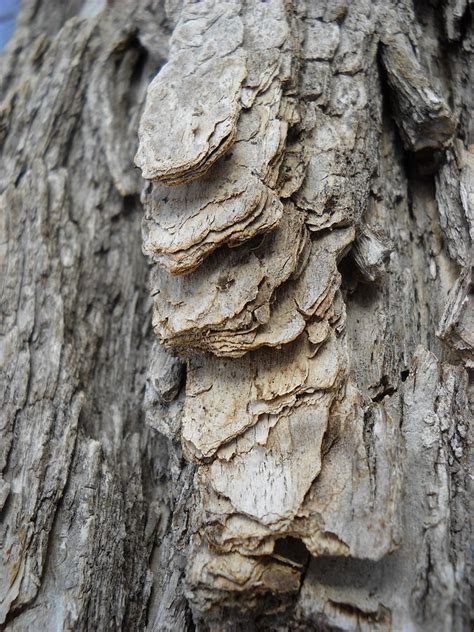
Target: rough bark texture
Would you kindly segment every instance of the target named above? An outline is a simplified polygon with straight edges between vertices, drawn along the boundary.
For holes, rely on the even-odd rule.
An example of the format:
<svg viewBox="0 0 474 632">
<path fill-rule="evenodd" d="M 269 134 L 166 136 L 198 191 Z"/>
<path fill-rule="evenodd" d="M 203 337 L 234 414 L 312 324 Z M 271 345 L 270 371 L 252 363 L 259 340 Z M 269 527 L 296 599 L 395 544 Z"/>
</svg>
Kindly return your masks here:
<svg viewBox="0 0 474 632">
<path fill-rule="evenodd" d="M 474 211 L 473 91 L 470 76 L 474 43 L 469 0 L 165 0 L 23 0 L 17 31 L 0 60 L 1 387 L 0 460 L 0 627 L 9 630 L 220 630 L 463 631 L 469 629 L 470 528 L 468 507 L 469 415 L 468 370 L 474 367 L 474 335 L 471 284 Z"/>
</svg>

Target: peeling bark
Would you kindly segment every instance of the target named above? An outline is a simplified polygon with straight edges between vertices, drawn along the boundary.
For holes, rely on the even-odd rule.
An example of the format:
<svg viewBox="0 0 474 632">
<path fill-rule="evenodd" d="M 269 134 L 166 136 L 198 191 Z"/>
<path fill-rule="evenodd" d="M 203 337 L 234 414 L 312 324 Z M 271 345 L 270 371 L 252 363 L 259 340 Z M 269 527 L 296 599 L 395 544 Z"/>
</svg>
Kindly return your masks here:
<svg viewBox="0 0 474 632">
<path fill-rule="evenodd" d="M 0 453 L 0 623 L 5 629 L 216 630 L 469 630 L 468 484 L 469 430 L 468 370 L 473 367 L 472 264 L 474 170 L 469 74 L 473 47 L 470 4 L 462 1 L 296 0 L 192 0 L 35 2 L 24 0 L 15 36 L 0 59 L 1 214 L 2 240 L 2 413 Z"/>
</svg>

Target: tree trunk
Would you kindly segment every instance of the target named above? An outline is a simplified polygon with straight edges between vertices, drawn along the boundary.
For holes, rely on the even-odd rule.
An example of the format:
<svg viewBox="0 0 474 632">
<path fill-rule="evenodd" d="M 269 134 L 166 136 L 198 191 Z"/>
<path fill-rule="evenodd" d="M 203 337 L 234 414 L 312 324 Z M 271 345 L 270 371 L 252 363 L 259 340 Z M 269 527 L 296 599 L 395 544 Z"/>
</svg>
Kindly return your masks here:
<svg viewBox="0 0 474 632">
<path fill-rule="evenodd" d="M 469 437 L 468 374 L 474 363 L 471 283 L 474 187 L 471 68 L 473 44 L 470 0 L 110 0 L 22 0 L 16 32 L 0 58 L 1 215 L 2 300 L 1 304 L 0 579 L 0 630 L 269 630 L 460 631 L 469 629 L 468 482 Z"/>
</svg>

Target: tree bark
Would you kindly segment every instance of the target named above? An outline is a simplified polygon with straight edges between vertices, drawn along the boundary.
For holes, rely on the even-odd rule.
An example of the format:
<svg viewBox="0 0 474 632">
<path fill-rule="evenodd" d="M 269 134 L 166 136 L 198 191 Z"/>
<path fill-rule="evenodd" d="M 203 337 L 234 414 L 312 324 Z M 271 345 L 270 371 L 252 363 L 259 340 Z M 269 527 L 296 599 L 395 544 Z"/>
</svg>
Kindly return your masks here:
<svg viewBox="0 0 474 632">
<path fill-rule="evenodd" d="M 1 394 L 0 453 L 0 630 L 201 630 L 465 631 L 469 629 L 469 372 L 474 363 L 471 277 L 474 230 L 474 166 L 471 82 L 473 37 L 469 0 L 200 0 L 23 0 L 14 36 L 0 57 Z"/>
</svg>

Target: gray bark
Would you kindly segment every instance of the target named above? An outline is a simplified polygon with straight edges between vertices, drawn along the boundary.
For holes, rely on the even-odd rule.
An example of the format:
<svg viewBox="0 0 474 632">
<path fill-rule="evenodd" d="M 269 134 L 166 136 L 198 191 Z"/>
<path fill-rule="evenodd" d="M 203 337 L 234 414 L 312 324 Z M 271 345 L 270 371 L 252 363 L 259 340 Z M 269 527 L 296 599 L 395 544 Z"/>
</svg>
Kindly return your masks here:
<svg viewBox="0 0 474 632">
<path fill-rule="evenodd" d="M 404 0 L 136 0 L 23 0 L 15 36 L 0 57 L 1 394 L 0 453 L 0 628 L 7 630 L 220 630 L 464 631 L 469 629 L 469 370 L 473 369 L 472 242 L 474 235 L 474 165 L 470 71 L 474 44 L 469 0 L 422 1 Z"/>
</svg>

